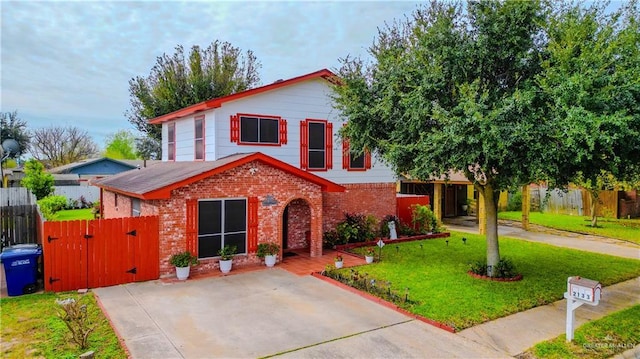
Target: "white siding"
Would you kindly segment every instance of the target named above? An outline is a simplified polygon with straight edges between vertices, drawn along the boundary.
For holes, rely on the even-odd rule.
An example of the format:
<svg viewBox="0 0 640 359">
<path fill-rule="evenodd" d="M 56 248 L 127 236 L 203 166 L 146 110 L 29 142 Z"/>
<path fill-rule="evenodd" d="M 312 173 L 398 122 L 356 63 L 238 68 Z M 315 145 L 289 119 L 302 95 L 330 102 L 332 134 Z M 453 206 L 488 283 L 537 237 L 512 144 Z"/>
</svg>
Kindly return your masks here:
<svg viewBox="0 0 640 359">
<path fill-rule="evenodd" d="M 213 109 L 199 114 L 205 114 L 206 160 L 213 160 L 236 153 L 251 152 L 260 152 L 288 163 L 296 167 L 300 167 L 300 121 L 307 119 L 316 119 L 327 120 L 333 123 L 333 169 L 326 171 L 313 171 L 314 174 L 338 183 L 387 183 L 396 181 L 395 174 L 374 155 L 372 157 L 372 168 L 366 171 L 349 171 L 342 169 L 342 144 L 337 134 L 343 123 L 337 111 L 332 107 L 329 84 L 323 79 L 315 79 L 222 104 L 221 108 Z M 230 116 L 238 113 L 277 116 L 287 120 L 287 133 L 288 143 L 281 146 L 261 146 L 239 145 L 230 141 Z M 176 121 L 176 161 L 192 161 L 194 157 L 194 115 Z M 163 160 L 166 160 L 166 130 L 163 124 Z"/>
</svg>

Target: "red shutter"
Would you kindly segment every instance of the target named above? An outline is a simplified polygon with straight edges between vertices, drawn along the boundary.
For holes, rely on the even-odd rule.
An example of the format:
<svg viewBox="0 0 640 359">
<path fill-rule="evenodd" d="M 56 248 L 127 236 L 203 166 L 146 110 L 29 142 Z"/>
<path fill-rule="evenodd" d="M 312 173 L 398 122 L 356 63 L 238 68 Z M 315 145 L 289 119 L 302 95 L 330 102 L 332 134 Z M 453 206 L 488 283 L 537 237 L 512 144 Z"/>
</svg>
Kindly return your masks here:
<svg viewBox="0 0 640 359">
<path fill-rule="evenodd" d="M 198 199 L 187 199 L 186 218 L 186 250 L 192 253 L 193 255 L 198 256 L 197 234 L 198 218 Z"/>
<path fill-rule="evenodd" d="M 332 160 L 333 162 L 333 147 L 332 143 L 333 137 L 332 128 L 333 130 L 333 124 L 328 122 L 326 125 L 326 137 L 325 135 L 326 143 L 326 149 L 325 147 L 326 155 L 326 166 L 327 170 L 332 169 L 333 165 Z"/>
<path fill-rule="evenodd" d="M 279 123 L 280 127 L 280 144 L 287 144 L 287 120 L 283 119 L 280 119 Z"/>
<path fill-rule="evenodd" d="M 371 167 L 371 153 L 369 150 L 365 150 L 364 156 L 365 168 L 366 169 L 370 169 Z"/>
<path fill-rule="evenodd" d="M 240 138 L 240 129 L 239 131 L 240 125 L 240 121 L 238 116 L 237 115 L 233 115 L 231 116 L 230 117 L 230 141 L 238 143 Z"/>
<path fill-rule="evenodd" d="M 349 169 L 350 155 L 349 143 L 348 139 L 344 138 L 342 141 L 342 168 L 345 169 Z"/>
<path fill-rule="evenodd" d="M 301 169 L 307 170 L 308 166 L 308 140 L 307 121 L 300 121 L 300 153 Z"/>
<path fill-rule="evenodd" d="M 258 239 L 258 213 L 259 201 L 257 197 L 249 197 L 248 201 L 247 236 L 247 249 L 249 253 L 254 253 L 257 251 Z"/>
</svg>

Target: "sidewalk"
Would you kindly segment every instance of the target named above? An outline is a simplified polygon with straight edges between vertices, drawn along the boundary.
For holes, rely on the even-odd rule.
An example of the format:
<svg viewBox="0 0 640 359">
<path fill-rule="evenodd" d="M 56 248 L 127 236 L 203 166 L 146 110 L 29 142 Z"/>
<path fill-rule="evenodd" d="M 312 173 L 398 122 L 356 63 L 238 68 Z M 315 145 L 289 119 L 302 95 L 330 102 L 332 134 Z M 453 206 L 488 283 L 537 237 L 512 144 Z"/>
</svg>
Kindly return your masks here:
<svg viewBox="0 0 640 359">
<path fill-rule="evenodd" d="M 524 229 L 514 226 L 498 225 L 498 232 L 499 236 L 511 237 L 531 241 L 545 243 L 556 246 L 576 249 L 586 251 L 634 259 L 640 259 L 640 245 L 633 243 L 620 240 L 590 235 L 582 235 L 571 233 L 570 236 L 558 235 L 540 232 L 525 231 Z M 459 224 L 455 223 L 444 223 L 447 229 L 453 231 L 472 233 L 478 234 L 477 224 L 473 228 L 466 224 L 471 223 L 466 221 Z M 557 233 L 562 233 L 562 231 L 554 231 Z"/>
<path fill-rule="evenodd" d="M 566 300 L 561 300 L 551 304 L 538 307 L 501 318 L 463 330 L 457 334 L 482 346 L 503 352 L 511 356 L 519 354 L 538 343 L 558 336 L 565 333 L 566 309 Z M 612 313 L 640 304 L 640 277 L 638 278 L 603 288 L 602 298 L 598 306 L 584 305 L 575 310 L 576 322 L 576 328 L 589 321 L 598 319 Z M 629 358 L 640 358 L 640 342 L 637 346 L 626 354 Z"/>
<path fill-rule="evenodd" d="M 466 329 L 457 334 L 483 346 L 497 350 L 513 356 L 521 353 L 539 342 L 551 339 L 565 333 L 566 309 L 566 300 L 561 300 L 551 304 L 535 308 Z M 640 260 L 640 246 L 629 242 L 590 235 L 571 234 L 566 236 L 540 232 L 528 232 L 516 226 L 499 225 L 498 232 L 500 236 L 510 237 L 558 246 Z M 575 310 L 577 328 L 588 321 L 601 318 L 609 314 L 640 304 L 640 277 L 603 288 L 602 298 L 598 306 L 584 305 Z M 469 226 L 473 222 L 466 221 L 457 223 L 445 223 L 449 230 L 478 234 L 477 226 Z M 635 347 L 614 358 L 640 358 L 640 342 Z M 554 231 L 561 235 L 562 231 Z"/>
</svg>

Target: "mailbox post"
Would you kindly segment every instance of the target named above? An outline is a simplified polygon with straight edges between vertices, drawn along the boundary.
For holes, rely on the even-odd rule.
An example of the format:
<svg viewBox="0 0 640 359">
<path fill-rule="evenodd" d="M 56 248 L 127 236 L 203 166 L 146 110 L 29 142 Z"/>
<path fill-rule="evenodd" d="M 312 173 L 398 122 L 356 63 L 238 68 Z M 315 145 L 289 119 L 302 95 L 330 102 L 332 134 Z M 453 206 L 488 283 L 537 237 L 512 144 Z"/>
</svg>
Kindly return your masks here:
<svg viewBox="0 0 640 359">
<path fill-rule="evenodd" d="M 568 277 L 567 282 L 567 292 L 564 293 L 564 297 L 567 301 L 566 328 L 566 342 L 572 342 L 575 326 L 575 309 L 585 304 L 597 306 L 601 297 L 602 288 L 600 283 L 594 280 L 583 278 L 578 276 L 574 277 Z"/>
</svg>

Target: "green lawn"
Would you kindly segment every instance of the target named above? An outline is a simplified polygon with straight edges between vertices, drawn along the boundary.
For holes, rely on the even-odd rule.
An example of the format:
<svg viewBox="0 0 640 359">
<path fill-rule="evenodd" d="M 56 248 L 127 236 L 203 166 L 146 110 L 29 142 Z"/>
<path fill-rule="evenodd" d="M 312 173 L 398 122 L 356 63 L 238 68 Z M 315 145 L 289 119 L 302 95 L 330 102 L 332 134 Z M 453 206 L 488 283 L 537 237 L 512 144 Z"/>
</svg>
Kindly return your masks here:
<svg viewBox="0 0 640 359">
<path fill-rule="evenodd" d="M 551 228 L 579 233 L 592 234 L 629 241 L 640 244 L 640 219 L 624 219 L 598 218 L 598 227 L 594 228 L 590 226 L 591 222 L 589 217 L 536 212 L 530 212 L 530 222 L 539 225 Z M 522 216 L 521 212 L 500 212 L 498 215 L 499 219 L 521 221 Z"/>
<path fill-rule="evenodd" d="M 81 300 L 86 304 L 91 323 L 98 323 L 97 329 L 89 336 L 89 348 L 83 350 L 78 348 L 70 338 L 70 333 L 63 321 L 58 316 L 59 306 L 54 300 L 72 297 L 78 299 L 80 295 L 70 292 L 68 293 L 43 293 L 4 298 L 0 299 L 2 346 L 0 358 L 76 358 L 81 354 L 89 350 L 95 351 L 97 358 L 123 358 L 127 357 L 114 332 L 96 302 L 92 293 L 85 295 Z"/>
<path fill-rule="evenodd" d="M 541 359 L 587 358 L 592 359 L 608 358 L 632 348 L 640 343 L 640 304 L 636 306 L 617 312 L 597 320 L 591 321 L 581 326 L 574 331 L 574 340 L 570 343 L 566 343 L 566 335 L 561 335 L 551 340 L 539 343 L 527 351 L 527 354 L 532 354 Z"/>
<path fill-rule="evenodd" d="M 94 219 L 94 215 L 91 208 L 86 209 L 62 210 L 55 214 L 54 221 L 62 221 L 77 220 L 90 219 Z"/>
<path fill-rule="evenodd" d="M 460 330 L 484 322 L 562 299 L 566 288 L 566 281 L 568 276 L 580 276 L 600 281 L 605 286 L 640 276 L 640 261 L 556 247 L 548 245 L 507 238 L 500 238 L 501 256 L 512 260 L 518 272 L 525 276 L 521 282 L 503 282 L 487 281 L 473 278 L 467 274 L 470 263 L 486 259 L 486 242 L 484 236 L 452 232 L 448 246 L 445 238 L 393 244 L 384 247 L 382 261 L 356 269 L 379 281 L 391 281 L 393 289 L 402 292 L 409 287 L 409 299 L 418 302 L 406 309 L 414 313 L 443 323 Z M 462 237 L 467 237 L 467 245 L 463 244 Z M 340 271 L 348 273 L 348 268 Z"/>
</svg>

